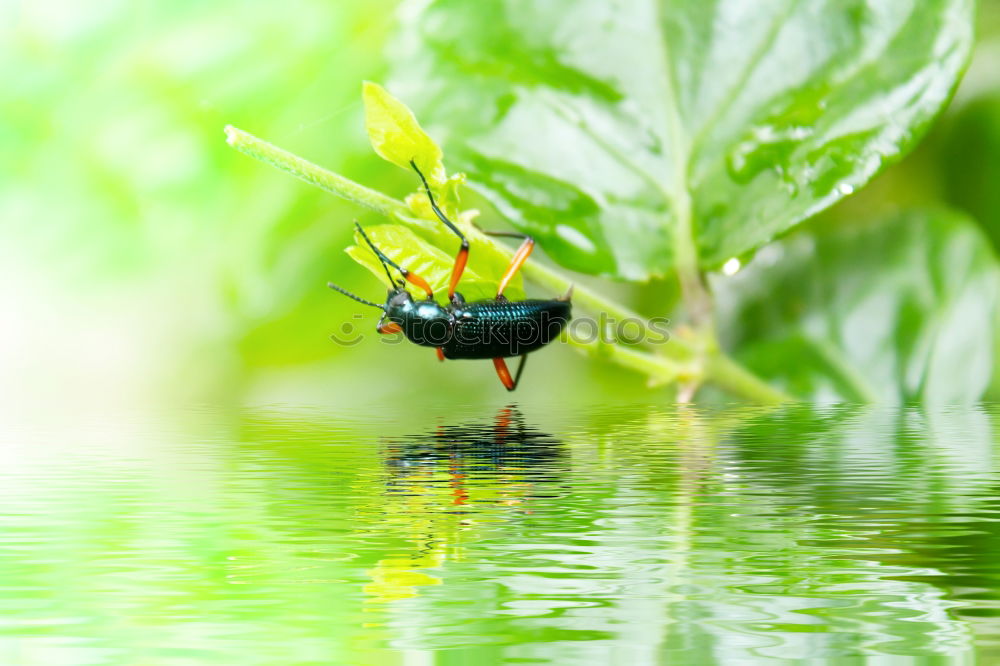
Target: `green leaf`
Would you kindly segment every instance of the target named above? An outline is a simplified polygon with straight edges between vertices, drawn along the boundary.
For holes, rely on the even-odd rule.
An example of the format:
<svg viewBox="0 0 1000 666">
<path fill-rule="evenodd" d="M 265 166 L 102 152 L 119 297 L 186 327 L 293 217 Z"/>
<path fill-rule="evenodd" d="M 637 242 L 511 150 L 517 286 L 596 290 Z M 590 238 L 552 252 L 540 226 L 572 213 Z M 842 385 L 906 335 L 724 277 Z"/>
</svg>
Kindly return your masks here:
<svg viewBox="0 0 1000 666">
<path fill-rule="evenodd" d="M 972 0 L 788 0 L 705 2 L 686 0 L 548 0 L 544 2 L 431 0 L 405 26 L 395 45 L 394 89 L 419 105 L 419 114 L 445 142 L 449 157 L 515 226 L 536 236 L 549 255 L 567 267 L 585 272 L 638 280 L 667 273 L 672 267 L 673 233 L 690 214 L 702 265 L 711 268 L 757 247 L 863 185 L 888 162 L 907 150 L 948 98 L 969 54 L 972 31 Z"/>
<path fill-rule="evenodd" d="M 944 195 L 950 204 L 971 214 L 984 226 L 995 247 L 1000 248 L 1000 151 L 1000 91 L 994 91 L 971 101 L 944 124 L 939 139 L 940 148 L 929 156 L 937 171 L 936 175 L 944 185 Z M 994 72 L 1000 65 L 1000 56 L 994 56 L 987 62 Z"/>
<path fill-rule="evenodd" d="M 811 233 L 796 234 L 761 251 L 749 265 L 733 277 L 713 279 L 719 307 L 719 329 L 725 346 L 757 373 L 798 396 L 823 401 L 859 400 L 916 401 L 933 404 L 966 403 L 978 400 L 991 382 L 997 350 L 1000 295 L 1000 267 L 989 243 L 975 224 L 960 214 L 943 212 L 910 212 L 877 225 L 828 227 Z"/>
<path fill-rule="evenodd" d="M 363 98 L 365 110 L 366 128 L 372 147 L 379 156 L 411 172 L 410 160 L 414 160 L 427 179 L 434 185 L 442 185 L 446 179 L 441 149 L 420 126 L 410 109 L 377 84 L 365 81 L 363 85 Z"/>
<path fill-rule="evenodd" d="M 364 227 L 366 232 L 373 243 L 398 265 L 423 277 L 434 292 L 437 300 L 445 303 L 455 255 L 446 253 L 408 228 L 396 223 Z M 470 250 L 469 261 L 457 290 L 468 300 L 486 299 L 495 297 L 498 282 L 509 262 L 508 258 L 487 244 L 473 243 Z M 377 258 L 364 242 L 360 235 L 356 233 L 354 246 L 347 248 L 347 253 L 359 263 L 367 268 L 389 288 L 388 278 Z M 520 276 L 516 274 L 504 293 L 510 298 L 517 299 L 525 298 Z M 426 294 L 407 283 L 408 288 L 417 298 L 424 298 Z M 454 243 L 456 252 L 459 244 L 456 238 Z M 394 279 L 400 277 L 393 271 Z"/>
</svg>

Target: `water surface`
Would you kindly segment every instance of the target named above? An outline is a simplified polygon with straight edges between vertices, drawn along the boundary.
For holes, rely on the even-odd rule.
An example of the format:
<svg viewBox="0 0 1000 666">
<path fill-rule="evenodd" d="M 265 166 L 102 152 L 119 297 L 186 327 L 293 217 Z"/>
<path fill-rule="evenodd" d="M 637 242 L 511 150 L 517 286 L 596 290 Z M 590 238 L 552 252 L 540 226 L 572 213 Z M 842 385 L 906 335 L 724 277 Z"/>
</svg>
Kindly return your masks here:
<svg viewBox="0 0 1000 666">
<path fill-rule="evenodd" d="M 3 483 L 0 487 L 0 664 L 117 664 L 738 663 L 827 658 L 946 656 L 960 662 L 1000 663 L 1000 474 L 994 407 L 934 411 L 881 408 L 687 409 L 639 406 L 578 409 L 513 405 L 494 409 L 426 408 L 191 410 L 169 414 L 94 416 L 70 424 L 20 418 L 2 434 Z"/>
</svg>

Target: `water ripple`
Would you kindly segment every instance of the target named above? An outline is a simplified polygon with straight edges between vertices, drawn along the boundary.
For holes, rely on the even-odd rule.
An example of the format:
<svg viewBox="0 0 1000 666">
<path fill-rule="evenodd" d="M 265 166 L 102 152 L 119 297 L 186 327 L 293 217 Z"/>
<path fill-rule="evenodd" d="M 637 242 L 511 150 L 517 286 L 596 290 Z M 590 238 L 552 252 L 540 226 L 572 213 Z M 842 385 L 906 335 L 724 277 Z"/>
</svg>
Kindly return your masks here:
<svg viewBox="0 0 1000 666">
<path fill-rule="evenodd" d="M 599 406 L 585 410 L 507 406 L 491 412 L 400 409 L 345 413 L 275 408 L 229 414 L 209 410 L 69 429 L 37 426 L 3 434 L 5 482 L 0 489 L 0 663 L 373 663 L 394 651 L 455 650 L 475 661 L 517 660 L 565 663 L 678 660 L 693 663 L 883 656 L 1000 656 L 1000 476 L 993 406 L 927 412 L 911 408 L 811 407 L 715 409 Z"/>
</svg>

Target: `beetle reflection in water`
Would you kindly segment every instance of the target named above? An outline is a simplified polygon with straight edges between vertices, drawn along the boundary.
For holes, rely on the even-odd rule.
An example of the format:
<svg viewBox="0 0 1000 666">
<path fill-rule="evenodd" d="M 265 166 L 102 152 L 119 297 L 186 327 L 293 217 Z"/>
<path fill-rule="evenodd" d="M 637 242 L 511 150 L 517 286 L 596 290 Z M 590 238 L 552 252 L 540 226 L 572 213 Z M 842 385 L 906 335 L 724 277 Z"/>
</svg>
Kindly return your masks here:
<svg viewBox="0 0 1000 666">
<path fill-rule="evenodd" d="M 373 581 L 364 586 L 370 602 L 381 603 L 417 596 L 419 587 L 443 583 L 433 572 L 449 560 L 462 559 L 464 544 L 476 542 L 502 526 L 531 513 L 531 499 L 561 493 L 559 486 L 566 460 L 562 442 L 528 424 L 515 406 L 500 408 L 491 423 L 438 426 L 428 432 L 385 441 L 386 494 L 383 512 L 384 528 L 410 543 L 408 551 L 389 554 L 367 572 Z"/>
</svg>

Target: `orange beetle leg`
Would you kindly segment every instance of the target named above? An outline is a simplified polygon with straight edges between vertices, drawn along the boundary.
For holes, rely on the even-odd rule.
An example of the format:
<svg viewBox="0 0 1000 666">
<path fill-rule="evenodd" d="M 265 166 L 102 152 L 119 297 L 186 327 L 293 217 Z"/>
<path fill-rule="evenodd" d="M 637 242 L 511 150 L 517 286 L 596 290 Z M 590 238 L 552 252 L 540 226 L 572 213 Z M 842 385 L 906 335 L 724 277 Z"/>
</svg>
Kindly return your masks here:
<svg viewBox="0 0 1000 666">
<path fill-rule="evenodd" d="M 448 295 L 450 301 L 454 295 L 462 274 L 467 264 L 469 253 L 469 245 L 467 240 L 463 237 L 461 247 L 456 257 L 450 281 Z"/>
<path fill-rule="evenodd" d="M 509 266 L 500 281 L 497 292 L 497 297 L 500 297 L 512 278 L 524 263 L 533 250 L 534 246 L 534 240 L 530 237 L 526 237 L 513 257 Z"/>
<path fill-rule="evenodd" d="M 503 358 L 494 358 L 493 361 L 498 376 L 505 387 L 509 391 L 513 391 L 516 385 Z"/>
<path fill-rule="evenodd" d="M 433 292 L 427 282 L 420 276 L 407 270 L 403 269 L 403 275 L 406 280 L 420 289 L 426 292 L 428 298 L 433 300 Z"/>
</svg>

